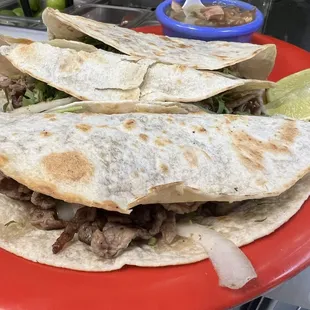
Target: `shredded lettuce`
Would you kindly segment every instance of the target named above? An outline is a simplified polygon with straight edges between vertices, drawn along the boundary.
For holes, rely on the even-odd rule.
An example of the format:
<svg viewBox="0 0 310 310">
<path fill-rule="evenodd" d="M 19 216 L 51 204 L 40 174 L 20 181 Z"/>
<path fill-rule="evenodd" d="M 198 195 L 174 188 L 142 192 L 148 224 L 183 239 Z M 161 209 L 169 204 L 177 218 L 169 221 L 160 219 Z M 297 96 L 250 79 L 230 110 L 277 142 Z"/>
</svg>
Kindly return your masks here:
<svg viewBox="0 0 310 310">
<path fill-rule="evenodd" d="M 63 109 L 61 108 L 53 109 L 53 112 L 58 113 L 64 113 L 69 112 L 73 113 L 80 112 L 83 110 L 83 106 L 72 106 L 70 107 L 64 107 Z"/>
<path fill-rule="evenodd" d="M 154 237 L 150 238 L 148 241 L 148 245 L 151 246 L 155 246 L 157 242 L 157 239 Z"/>
<path fill-rule="evenodd" d="M 22 105 L 25 106 L 33 105 L 44 101 L 50 101 L 54 100 L 61 99 L 68 97 L 68 94 L 65 93 L 54 88 L 43 82 L 39 81 L 35 81 L 34 83 L 34 87 L 31 91 L 28 87 L 23 97 Z"/>
<path fill-rule="evenodd" d="M 99 49 L 100 49 L 111 52 L 115 53 L 122 54 L 122 53 L 113 47 L 106 44 L 100 41 L 89 36 L 86 36 L 79 40 L 82 42 L 86 44 L 92 45 Z"/>
</svg>

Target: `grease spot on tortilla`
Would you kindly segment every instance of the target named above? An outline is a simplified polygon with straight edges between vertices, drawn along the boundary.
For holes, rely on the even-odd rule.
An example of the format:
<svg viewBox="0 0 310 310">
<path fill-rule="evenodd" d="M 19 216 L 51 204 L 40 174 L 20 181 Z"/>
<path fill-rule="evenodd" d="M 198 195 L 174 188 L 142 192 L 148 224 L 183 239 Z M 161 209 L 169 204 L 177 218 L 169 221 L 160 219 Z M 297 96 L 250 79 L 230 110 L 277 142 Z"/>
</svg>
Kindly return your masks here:
<svg viewBox="0 0 310 310">
<path fill-rule="evenodd" d="M 77 56 L 79 57 L 74 57 L 75 52 L 71 51 L 68 56 L 62 60 L 59 66 L 59 71 L 62 72 L 66 72 L 70 73 L 76 71 L 78 71 L 81 67 L 82 62 L 83 64 L 83 60 L 78 54 Z"/>
<path fill-rule="evenodd" d="M 149 138 L 148 135 L 144 134 L 139 134 L 140 139 L 144 141 L 148 141 Z"/>
<path fill-rule="evenodd" d="M 172 121 L 173 123 L 173 118 L 169 116 L 168 118 L 167 116 L 167 121 L 171 123 Z"/>
<path fill-rule="evenodd" d="M 197 167 L 198 165 L 198 160 L 196 155 L 194 151 L 189 149 L 188 149 L 183 152 L 185 158 L 191 167 Z"/>
<path fill-rule="evenodd" d="M 183 121 L 181 121 L 180 124 L 181 126 L 185 126 L 185 122 Z"/>
<path fill-rule="evenodd" d="M 157 137 L 159 138 L 156 138 L 155 143 L 157 146 L 161 146 L 162 147 L 172 143 L 170 139 L 161 138 Z"/>
<path fill-rule="evenodd" d="M 48 137 L 52 135 L 52 133 L 44 130 L 44 132 L 43 130 L 40 134 L 41 137 Z"/>
<path fill-rule="evenodd" d="M 90 125 L 86 124 L 77 124 L 76 127 L 78 129 L 85 132 L 89 131 L 92 127 Z"/>
<path fill-rule="evenodd" d="M 169 170 L 168 166 L 167 165 L 162 163 L 160 166 L 161 170 L 164 174 L 167 174 Z"/>
<path fill-rule="evenodd" d="M 49 121 L 56 121 L 56 117 L 52 117 L 54 118 L 50 118 Z"/>
<path fill-rule="evenodd" d="M 256 180 L 256 184 L 259 186 L 265 186 L 267 183 L 267 181 L 261 178 Z"/>
<path fill-rule="evenodd" d="M 136 121 L 132 119 L 127 119 L 124 123 L 124 127 L 129 130 L 131 130 L 135 128 L 136 126 Z"/>
<path fill-rule="evenodd" d="M 89 181 L 90 177 L 92 176 L 94 171 L 94 167 L 82 153 L 75 151 L 60 153 L 53 153 L 44 157 L 42 160 L 42 164 L 48 174 L 54 179 L 60 181 L 70 181 L 77 182 L 75 181 L 85 182 Z"/>
<path fill-rule="evenodd" d="M 9 160 L 7 156 L 0 154 L 0 167 L 1 167 L 5 166 L 8 162 Z"/>
</svg>

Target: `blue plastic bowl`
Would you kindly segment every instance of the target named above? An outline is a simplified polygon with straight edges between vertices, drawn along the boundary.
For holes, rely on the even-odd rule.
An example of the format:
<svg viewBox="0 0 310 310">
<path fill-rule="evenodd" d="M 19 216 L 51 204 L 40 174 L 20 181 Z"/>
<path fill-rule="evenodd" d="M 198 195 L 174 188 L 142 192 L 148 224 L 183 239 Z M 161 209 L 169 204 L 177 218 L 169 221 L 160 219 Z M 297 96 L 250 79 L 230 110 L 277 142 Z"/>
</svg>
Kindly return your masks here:
<svg viewBox="0 0 310 310">
<path fill-rule="evenodd" d="M 256 17 L 254 21 L 244 25 L 229 27 L 213 27 L 192 25 L 179 22 L 171 18 L 166 14 L 167 10 L 171 5 L 172 0 L 166 0 L 159 5 L 156 10 L 156 16 L 163 28 L 163 33 L 167 36 L 210 41 L 218 40 L 223 41 L 246 42 L 250 42 L 253 33 L 260 29 L 262 27 L 264 20 L 263 14 L 254 6 L 248 3 L 236 0 L 221 0 L 217 1 L 207 0 L 201 0 L 205 4 L 218 3 L 224 5 L 232 5 L 237 6 L 243 9 L 250 10 L 256 8 Z M 181 4 L 185 2 L 184 0 L 175 0 Z"/>
</svg>

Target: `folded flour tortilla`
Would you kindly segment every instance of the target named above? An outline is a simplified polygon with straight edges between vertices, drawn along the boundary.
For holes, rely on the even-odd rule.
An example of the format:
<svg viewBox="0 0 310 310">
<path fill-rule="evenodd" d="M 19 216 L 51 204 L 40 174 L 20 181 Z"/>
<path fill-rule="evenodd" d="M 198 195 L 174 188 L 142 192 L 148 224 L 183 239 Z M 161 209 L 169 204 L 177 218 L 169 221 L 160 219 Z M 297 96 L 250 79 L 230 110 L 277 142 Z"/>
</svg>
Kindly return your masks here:
<svg viewBox="0 0 310 310">
<path fill-rule="evenodd" d="M 275 118 L 201 114 L 149 114 L 139 113 L 117 114 L 44 114 L 18 115 L 2 113 L 0 117 L 0 191 L 7 196 L 0 194 L 0 247 L 27 259 L 54 266 L 87 271 L 106 271 L 118 269 L 125 265 L 150 266 L 162 266 L 192 263 L 208 257 L 204 246 L 192 239 L 175 235 L 167 239 L 174 227 L 179 225 L 177 216 L 181 216 L 183 232 L 190 234 L 196 222 L 220 233 L 239 247 L 271 233 L 291 218 L 300 208 L 310 194 L 310 147 L 308 143 L 310 136 L 310 123 Z M 58 219 L 49 217 L 53 214 L 54 202 L 68 209 L 72 203 L 81 204 L 82 226 L 75 228 L 78 222 L 70 221 L 66 224 Z M 160 229 L 154 232 L 157 239 L 151 238 L 151 230 L 132 227 L 130 218 L 136 210 L 136 226 L 140 221 L 139 211 L 147 217 L 148 211 L 158 210 L 155 222 L 161 225 L 162 237 L 157 236 Z M 97 222 L 100 218 L 100 208 L 109 223 L 98 231 L 94 217 L 88 218 L 97 209 Z M 91 243 L 73 236 L 86 224 L 86 232 L 91 231 Z M 123 243 L 117 236 L 127 230 L 131 236 L 128 242 L 115 250 L 115 242 Z M 199 211 L 206 201 L 209 209 L 214 210 L 211 200 L 220 207 L 215 213 L 203 214 Z M 59 253 L 54 251 L 62 239 L 63 248 Z M 133 240 L 138 232 L 143 240 Z M 65 227 L 64 233 L 55 229 Z M 108 232 L 110 228 L 113 233 L 112 237 Z"/>
<path fill-rule="evenodd" d="M 140 204 L 207 201 L 238 201 L 276 196 L 289 188 L 310 171 L 310 128 L 309 123 L 275 118 L 203 114 L 150 114 L 136 113 L 107 115 L 103 114 L 44 114 L 16 115 L 4 113 L 0 115 L 0 169 L 6 175 L 33 190 L 58 199 L 119 212 L 128 213 L 131 208 Z"/>
<path fill-rule="evenodd" d="M 154 245 L 145 244 L 132 244 L 116 258 L 109 259 L 101 258 L 91 251 L 89 246 L 75 239 L 61 252 L 56 255 L 51 254 L 51 247 L 59 235 L 59 231 L 49 231 L 39 230 L 28 223 L 31 208 L 27 203 L 11 199 L 0 194 L 0 247 L 19 256 L 37 262 L 53 266 L 86 271 L 109 271 L 119 269 L 126 265 L 133 265 L 147 267 L 154 267 L 194 263 L 209 257 L 202 246 L 191 239 L 178 237 L 169 245 L 160 240 Z M 310 192 L 310 175 L 308 174 L 280 196 L 246 201 L 224 216 L 214 217 L 207 217 L 198 222 L 220 233 L 240 247 L 272 233 L 291 218 L 301 207 L 304 201 L 308 199 Z M 187 229 L 190 233 L 193 221 L 188 221 Z"/>
<path fill-rule="evenodd" d="M 37 42 L 29 44 L 22 44 L 0 47 L 0 54 L 5 60 L 10 62 L 15 69 L 70 95 L 80 100 L 97 101 L 122 101 L 127 100 L 152 101 L 197 102 L 238 87 L 245 87 L 249 89 L 265 89 L 273 86 L 272 82 L 256 80 L 246 80 L 223 74 L 207 71 L 201 71 L 181 65 L 172 65 L 157 63 L 153 60 L 111 53 L 101 50 L 89 52 L 86 44 L 82 44 L 78 50 L 78 44 L 58 40 L 50 44 Z M 57 47 L 61 45 L 75 48 Z"/>
<path fill-rule="evenodd" d="M 44 23 L 47 27 L 50 40 L 55 38 L 62 39 L 84 41 L 86 36 L 92 37 L 121 52 L 128 55 L 153 59 L 162 63 L 185 65 L 196 69 L 213 70 L 217 70 L 232 66 L 243 77 L 253 79 L 266 79 L 270 73 L 275 63 L 276 51 L 276 46 L 271 44 L 265 45 L 260 45 L 230 42 L 224 42 L 216 41 L 206 42 L 202 41 L 168 37 L 151 34 L 139 33 L 129 29 L 110 24 L 102 23 L 79 16 L 65 14 L 50 8 L 46 8 L 42 15 Z"/>
</svg>

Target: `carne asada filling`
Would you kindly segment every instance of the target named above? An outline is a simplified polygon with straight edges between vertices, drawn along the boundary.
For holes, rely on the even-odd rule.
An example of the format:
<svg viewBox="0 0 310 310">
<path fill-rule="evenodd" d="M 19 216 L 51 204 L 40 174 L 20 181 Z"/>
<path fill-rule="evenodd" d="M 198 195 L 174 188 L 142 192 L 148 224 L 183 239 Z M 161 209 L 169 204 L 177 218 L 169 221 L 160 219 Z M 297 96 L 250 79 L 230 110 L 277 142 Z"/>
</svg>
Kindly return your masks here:
<svg viewBox="0 0 310 310">
<path fill-rule="evenodd" d="M 45 83 L 34 79 L 34 78 L 27 76 L 11 77 L 11 78 L 4 76 L 0 74 L 0 90 L 2 89 L 5 93 L 7 100 L 7 104 L 3 107 L 4 112 L 9 111 L 25 106 L 33 105 L 42 102 L 55 100 L 65 98 L 69 96 L 69 95 L 52 87 Z"/>
<path fill-rule="evenodd" d="M 265 98 L 265 90 L 263 89 L 261 90 L 254 90 L 238 92 L 236 91 L 231 91 L 209 98 L 197 103 L 197 105 L 208 112 L 211 112 L 219 114 L 240 114 L 262 116 L 266 115 L 264 104 Z"/>
<path fill-rule="evenodd" d="M 67 204 L 69 206 L 63 206 L 63 202 L 46 195 L 31 190 L 0 172 L 0 193 L 5 195 L 13 199 L 25 201 L 32 203 L 32 207 L 30 211 L 30 223 L 38 229 L 51 230 L 64 229 L 52 246 L 52 253 L 57 254 L 73 239 L 76 234 L 79 241 L 88 245 L 94 253 L 103 258 L 114 258 L 120 254 L 135 240 L 151 245 L 156 245 L 157 238 L 161 238 L 164 243 L 171 244 L 177 235 L 176 230 L 176 221 L 182 219 L 197 219 L 199 222 L 199 217 L 206 216 L 217 216 L 217 205 L 227 206 L 229 203 L 203 203 L 199 202 L 189 203 L 181 203 L 146 205 L 142 205 L 135 207 L 129 215 L 119 213 L 80 205 Z M 73 217 L 67 220 L 61 219 L 58 207 L 61 203 L 63 207 L 70 209 L 70 205 L 78 208 Z M 226 213 L 222 211 L 220 215 Z"/>
</svg>

